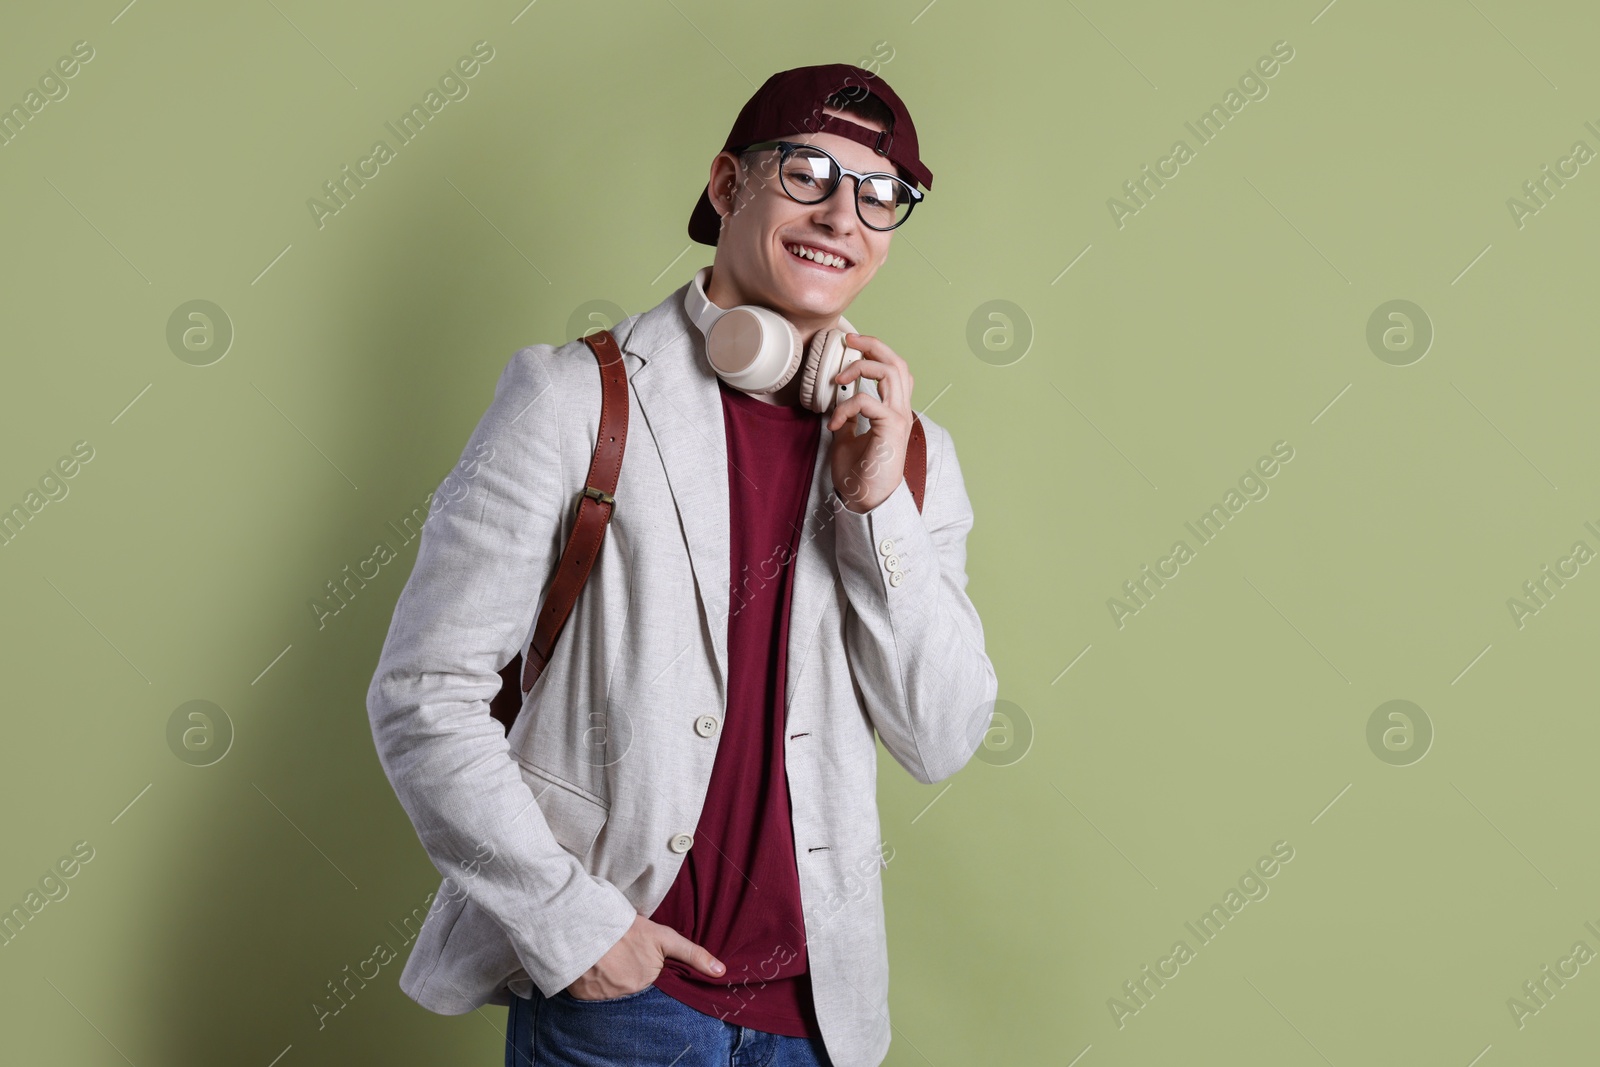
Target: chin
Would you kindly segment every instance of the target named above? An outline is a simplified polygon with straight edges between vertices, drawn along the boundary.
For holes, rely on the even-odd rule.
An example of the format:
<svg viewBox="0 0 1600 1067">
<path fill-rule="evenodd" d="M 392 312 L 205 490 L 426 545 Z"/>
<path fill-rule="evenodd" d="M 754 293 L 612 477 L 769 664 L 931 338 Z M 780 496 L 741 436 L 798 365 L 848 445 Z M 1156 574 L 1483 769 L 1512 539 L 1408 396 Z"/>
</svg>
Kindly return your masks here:
<svg viewBox="0 0 1600 1067">
<path fill-rule="evenodd" d="M 842 302 L 836 294 L 792 294 L 786 293 L 784 303 L 787 317 L 832 318 L 842 313 L 849 301 Z"/>
<path fill-rule="evenodd" d="M 845 276 L 834 278 L 819 277 L 815 279 L 795 278 L 790 271 L 780 271 L 774 280 L 774 290 L 793 310 L 814 316 L 827 316 L 840 314 L 856 295 L 855 279 Z"/>
</svg>

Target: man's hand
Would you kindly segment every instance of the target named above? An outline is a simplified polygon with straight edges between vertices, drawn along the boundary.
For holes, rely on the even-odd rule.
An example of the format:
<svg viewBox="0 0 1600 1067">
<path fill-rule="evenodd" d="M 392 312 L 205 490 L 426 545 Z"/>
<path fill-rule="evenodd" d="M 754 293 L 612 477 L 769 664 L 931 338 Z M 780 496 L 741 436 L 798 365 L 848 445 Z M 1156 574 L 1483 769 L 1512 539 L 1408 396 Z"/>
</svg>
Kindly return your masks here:
<svg viewBox="0 0 1600 1067">
<path fill-rule="evenodd" d="M 654 982 L 662 969 L 666 958 L 678 959 L 712 977 L 721 977 L 726 968 L 706 950 L 667 926 L 653 922 L 638 914 L 628 932 L 587 971 L 566 988 L 569 995 L 580 1000 L 597 1000 L 614 998 L 640 991 Z"/>
<path fill-rule="evenodd" d="M 836 406 L 827 424 L 834 436 L 829 450 L 833 485 L 848 508 L 859 513 L 872 510 L 895 490 L 904 477 L 904 462 L 913 419 L 910 403 L 914 381 L 905 361 L 880 340 L 867 335 L 848 333 L 845 339 L 847 346 L 861 352 L 863 356 L 835 376 L 836 385 L 866 377 L 877 381 L 878 398 L 858 387 L 854 396 Z M 854 431 L 854 418 L 859 414 L 869 419 L 869 430 L 857 436 Z M 839 432 L 847 424 L 851 426 L 850 432 Z"/>
</svg>

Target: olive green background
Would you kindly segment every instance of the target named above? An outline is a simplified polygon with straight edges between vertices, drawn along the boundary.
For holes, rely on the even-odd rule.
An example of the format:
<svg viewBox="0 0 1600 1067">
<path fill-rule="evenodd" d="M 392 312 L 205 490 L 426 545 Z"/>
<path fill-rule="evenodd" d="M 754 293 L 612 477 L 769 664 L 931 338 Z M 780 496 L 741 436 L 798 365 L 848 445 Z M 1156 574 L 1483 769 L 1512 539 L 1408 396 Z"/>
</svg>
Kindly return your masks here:
<svg viewBox="0 0 1600 1067">
<path fill-rule="evenodd" d="M 439 883 L 375 758 L 363 700 L 415 542 L 321 630 L 308 604 L 446 477 L 516 348 L 575 337 L 590 302 L 647 310 L 711 258 L 684 235 L 688 212 L 737 109 L 772 71 L 817 62 L 874 62 L 915 114 L 934 188 L 849 316 L 911 362 L 918 406 L 953 432 L 975 513 L 967 567 L 1007 712 L 981 756 L 948 782 L 923 788 L 880 752 L 895 1064 L 1580 1064 L 1597 1054 L 1600 966 L 1588 964 L 1520 1027 L 1506 1002 L 1600 928 L 1600 865 L 1594 846 L 1598 565 L 1587 564 L 1519 627 L 1507 602 L 1600 528 L 1593 293 L 1600 176 L 1587 164 L 1520 226 L 1506 202 L 1600 126 L 1594 8 L 1576 2 L 1112 4 L 578 2 L 328 5 L 286 0 L 230 5 L 113 1 L 7 9 L 0 35 L 0 104 L 10 106 L 81 39 L 95 56 L 0 154 L 4 339 L 0 506 L 10 507 L 82 439 L 95 456 L 0 554 L 5 694 L 0 905 L 9 910 L 80 840 L 95 856 L 0 954 L 5 1059 L 79 1065 L 500 1063 L 505 1009 L 436 1017 L 400 994 L 401 923 Z M 495 56 L 339 213 L 319 228 L 306 204 L 481 39 Z M 215 303 L 235 335 L 222 359 L 195 367 L 168 346 L 168 319 L 192 299 Z M 220 705 L 233 734 L 220 761 L 192 767 L 168 743 L 168 720 L 192 699 Z M 1366 340 L 1372 313 L 1393 299 L 1420 306 L 1435 335 L 1421 360 L 1381 360 Z M 1295 854 L 1210 945 L 1185 930 L 1281 840 Z M 1185 530 L 1281 440 L 1294 453 L 1210 545 Z M 1209 145 L 1185 130 L 1281 40 L 1294 54 Z M 1107 203 L 1182 137 L 1195 156 L 1119 228 Z M 1434 737 L 1394 754 L 1367 741 L 1373 711 L 1396 698 L 1419 706 Z M 312 1003 L 385 939 L 400 955 L 319 1031 Z M 1195 555 L 1119 628 L 1107 603 L 1182 538 Z M 1121 1025 L 1110 1001 L 1182 938 L 1195 957 Z"/>
</svg>

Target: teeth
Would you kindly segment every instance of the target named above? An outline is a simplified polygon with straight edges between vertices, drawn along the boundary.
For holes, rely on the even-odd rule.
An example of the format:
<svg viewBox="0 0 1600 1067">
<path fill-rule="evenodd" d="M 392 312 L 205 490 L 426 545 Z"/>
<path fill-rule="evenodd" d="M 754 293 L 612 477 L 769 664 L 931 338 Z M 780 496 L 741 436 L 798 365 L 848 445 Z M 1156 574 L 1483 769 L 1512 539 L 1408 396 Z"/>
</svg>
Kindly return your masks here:
<svg viewBox="0 0 1600 1067">
<path fill-rule="evenodd" d="M 846 261 L 835 255 L 798 244 L 793 244 L 785 247 L 791 252 L 802 257 L 810 259 L 828 266 L 843 269 L 846 265 Z"/>
</svg>

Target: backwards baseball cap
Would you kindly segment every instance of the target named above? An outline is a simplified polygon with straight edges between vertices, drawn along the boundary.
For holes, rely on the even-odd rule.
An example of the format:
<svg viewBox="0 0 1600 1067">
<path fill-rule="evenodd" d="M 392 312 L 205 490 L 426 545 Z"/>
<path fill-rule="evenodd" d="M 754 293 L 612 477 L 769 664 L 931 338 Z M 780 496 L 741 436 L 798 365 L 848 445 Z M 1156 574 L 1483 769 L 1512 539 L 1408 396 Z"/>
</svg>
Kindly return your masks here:
<svg viewBox="0 0 1600 1067">
<path fill-rule="evenodd" d="M 813 133 L 837 134 L 867 146 L 903 169 L 908 177 L 931 190 L 932 173 L 920 160 L 916 129 L 902 101 L 880 76 L 850 64 L 826 64 L 791 69 L 773 74 L 742 107 L 722 150 L 736 152 L 754 143 Z M 889 109 L 893 119 L 888 130 L 881 132 L 823 112 L 824 102 L 837 94 L 857 100 L 869 92 Z M 709 185 L 701 193 L 689 220 L 688 233 L 695 242 L 716 246 L 722 219 L 709 199 Z"/>
</svg>

